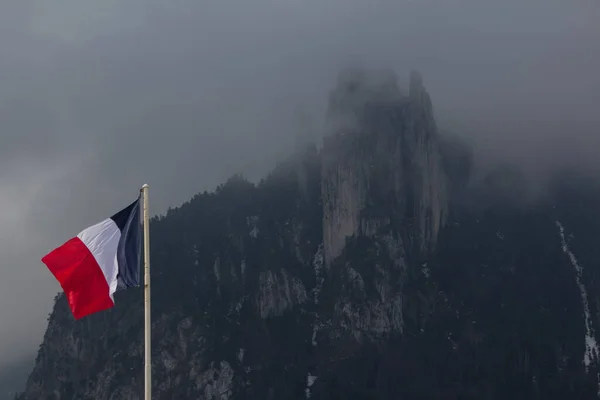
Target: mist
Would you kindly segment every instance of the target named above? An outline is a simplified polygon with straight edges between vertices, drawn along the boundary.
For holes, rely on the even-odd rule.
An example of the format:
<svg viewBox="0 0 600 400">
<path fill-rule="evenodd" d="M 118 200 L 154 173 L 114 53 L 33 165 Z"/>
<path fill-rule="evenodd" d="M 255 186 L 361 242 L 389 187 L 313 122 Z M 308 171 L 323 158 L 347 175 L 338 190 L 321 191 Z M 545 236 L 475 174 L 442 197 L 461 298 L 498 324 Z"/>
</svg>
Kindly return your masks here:
<svg viewBox="0 0 600 400">
<path fill-rule="evenodd" d="M 0 369 L 34 356 L 43 335 L 53 299 L 60 288 L 39 258 L 89 225 L 105 218 L 132 201 L 141 185 L 149 182 L 151 213 L 160 213 L 189 199 L 195 193 L 213 188 L 234 173 L 241 172 L 250 179 L 258 179 L 292 149 L 298 118 L 295 110 L 302 109 L 319 130 L 328 96 L 340 69 L 350 64 L 376 68 L 393 68 L 401 79 L 407 79 L 410 67 L 420 71 L 432 99 L 438 126 L 472 141 L 480 163 L 510 162 L 541 178 L 556 165 L 574 164 L 591 171 L 600 170 L 595 154 L 600 146 L 600 24 L 600 4 L 596 1 L 483 1 L 479 0 L 377 1 L 340 0 L 280 2 L 261 0 L 250 2 L 128 0 L 78 1 L 7 0 L 0 3 L 0 83 L 0 254 Z"/>
</svg>

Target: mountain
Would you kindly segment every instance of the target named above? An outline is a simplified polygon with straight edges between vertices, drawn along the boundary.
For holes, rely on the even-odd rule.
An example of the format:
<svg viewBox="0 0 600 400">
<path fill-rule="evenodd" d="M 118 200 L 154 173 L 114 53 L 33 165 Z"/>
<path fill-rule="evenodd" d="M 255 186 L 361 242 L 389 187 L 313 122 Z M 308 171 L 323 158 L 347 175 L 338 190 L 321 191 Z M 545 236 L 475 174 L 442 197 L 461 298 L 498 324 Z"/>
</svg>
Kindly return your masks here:
<svg viewBox="0 0 600 400">
<path fill-rule="evenodd" d="M 599 396 L 600 380 L 595 329 L 600 325 L 600 302 L 596 263 L 600 236 L 600 191 L 592 179 L 571 171 L 558 171 L 545 193 L 534 199 L 527 197 L 528 181 L 511 166 L 497 168 L 475 180 L 470 148 L 453 137 L 438 133 L 431 101 L 418 72 L 411 72 L 408 94 L 402 93 L 393 74 L 345 70 L 330 95 L 327 134 L 320 149 L 314 144 L 303 145 L 256 185 L 236 175 L 212 192 L 199 194 L 187 203 L 151 220 L 153 395 L 154 399 L 566 399 L 589 399 Z M 143 297 L 140 289 L 117 293 L 115 308 L 74 322 L 63 295 L 58 295 L 31 375 L 19 399 L 140 399 L 143 395 Z"/>
</svg>

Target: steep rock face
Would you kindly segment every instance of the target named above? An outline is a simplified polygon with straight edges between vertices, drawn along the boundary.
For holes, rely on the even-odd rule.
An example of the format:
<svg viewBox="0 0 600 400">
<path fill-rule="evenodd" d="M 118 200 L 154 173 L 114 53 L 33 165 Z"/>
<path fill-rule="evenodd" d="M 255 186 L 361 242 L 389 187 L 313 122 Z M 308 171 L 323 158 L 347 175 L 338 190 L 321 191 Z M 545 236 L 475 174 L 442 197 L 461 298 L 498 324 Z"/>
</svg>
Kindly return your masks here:
<svg viewBox="0 0 600 400">
<path fill-rule="evenodd" d="M 331 95 L 329 115 L 332 132 L 324 139 L 322 181 L 323 207 L 323 233 L 326 264 L 330 263 L 342 252 L 347 238 L 356 235 L 373 236 L 382 229 L 392 229 L 411 244 L 425 250 L 434 244 L 448 208 L 447 183 L 440 159 L 437 129 L 433 117 L 431 102 L 418 72 L 411 72 L 409 97 L 402 96 L 393 76 L 379 77 L 358 72 L 342 74 L 338 85 Z"/>
<path fill-rule="evenodd" d="M 376 79 L 358 72 L 359 79 L 343 77 L 342 82 L 368 82 L 363 86 L 340 85 L 332 96 L 330 115 L 341 132 L 328 139 L 320 154 L 315 145 L 303 143 L 295 154 L 256 186 L 236 176 L 212 193 L 199 194 L 186 204 L 151 222 L 153 272 L 152 339 L 153 399 L 415 399 L 588 399 L 598 397 L 600 371 L 596 341 L 600 320 L 600 289 L 597 268 L 600 251 L 600 194 L 589 181 L 564 176 L 540 202 L 524 206 L 498 188 L 507 185 L 495 172 L 479 186 L 468 188 L 469 158 L 461 147 L 445 144 L 438 155 L 430 101 L 416 74 L 408 97 L 401 96 L 391 75 Z M 35 366 L 19 400 L 87 399 L 141 399 L 143 395 L 143 298 L 141 290 L 132 289 L 118 294 L 115 308 L 74 322 L 63 295 L 57 298 Z M 444 184 L 447 171 L 451 188 Z"/>
</svg>

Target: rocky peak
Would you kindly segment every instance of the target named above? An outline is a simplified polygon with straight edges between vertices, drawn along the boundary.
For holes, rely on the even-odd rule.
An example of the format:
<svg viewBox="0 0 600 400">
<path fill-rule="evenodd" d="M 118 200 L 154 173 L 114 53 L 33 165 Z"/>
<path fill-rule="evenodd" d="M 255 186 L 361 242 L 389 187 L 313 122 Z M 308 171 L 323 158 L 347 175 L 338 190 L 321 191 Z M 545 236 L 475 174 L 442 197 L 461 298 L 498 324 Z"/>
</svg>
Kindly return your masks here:
<svg viewBox="0 0 600 400">
<path fill-rule="evenodd" d="M 328 264 L 340 254 L 348 237 L 361 235 L 372 236 L 380 230 L 402 232 L 399 237 L 423 251 L 435 242 L 447 208 L 446 181 L 441 165 L 437 139 L 437 130 L 432 114 L 430 101 L 419 74 L 415 71 L 411 72 L 410 94 L 407 98 L 401 94 L 395 76 L 387 71 L 374 73 L 363 70 L 350 70 L 341 74 L 336 87 L 331 93 L 328 118 L 331 130 L 324 140 L 322 178 L 323 210 L 323 230 L 325 259 Z"/>
</svg>

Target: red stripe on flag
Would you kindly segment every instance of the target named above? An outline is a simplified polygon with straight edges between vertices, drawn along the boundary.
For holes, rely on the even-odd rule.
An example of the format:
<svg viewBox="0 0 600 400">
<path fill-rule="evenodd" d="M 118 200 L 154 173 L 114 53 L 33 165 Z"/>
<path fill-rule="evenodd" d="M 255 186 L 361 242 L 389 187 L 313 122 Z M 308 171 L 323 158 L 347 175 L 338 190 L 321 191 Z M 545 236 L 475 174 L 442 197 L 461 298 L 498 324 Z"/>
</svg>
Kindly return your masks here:
<svg viewBox="0 0 600 400">
<path fill-rule="evenodd" d="M 109 294 L 109 286 L 98 263 L 90 251 L 80 239 L 75 237 L 42 258 L 43 262 L 59 282 L 64 291 L 75 319 L 79 319 L 93 313 L 113 307 L 114 303 Z"/>
</svg>

